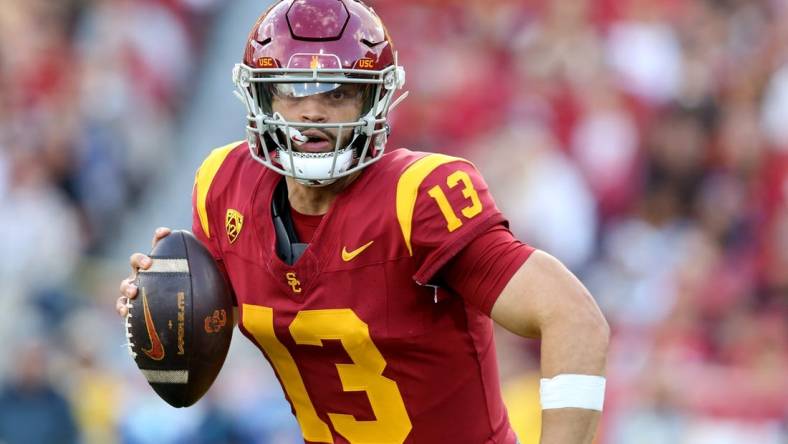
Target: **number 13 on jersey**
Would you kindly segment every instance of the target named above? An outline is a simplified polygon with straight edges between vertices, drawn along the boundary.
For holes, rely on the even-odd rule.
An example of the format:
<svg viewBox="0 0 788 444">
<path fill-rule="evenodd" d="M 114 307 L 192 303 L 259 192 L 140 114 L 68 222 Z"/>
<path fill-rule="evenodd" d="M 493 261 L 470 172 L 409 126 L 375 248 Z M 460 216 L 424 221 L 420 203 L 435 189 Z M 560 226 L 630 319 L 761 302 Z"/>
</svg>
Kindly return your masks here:
<svg viewBox="0 0 788 444">
<path fill-rule="evenodd" d="M 482 205 L 477 192 L 473 185 L 470 177 L 465 171 L 457 170 L 448 176 L 446 183 L 451 190 L 462 183 L 462 193 L 464 197 L 471 201 L 469 205 L 461 209 L 462 215 L 468 219 L 475 217 L 482 211 Z M 428 194 L 435 200 L 447 222 L 447 228 L 450 233 L 462 226 L 462 220 L 459 218 L 449 202 L 441 186 L 436 185 L 428 190 Z"/>
<path fill-rule="evenodd" d="M 396 382 L 382 375 L 387 363 L 371 339 L 367 325 L 350 309 L 301 310 L 289 325 L 289 331 L 296 344 L 303 345 L 322 346 L 322 340 L 339 340 L 352 360 L 353 364 L 336 364 L 338 376 L 345 391 L 365 391 L 376 419 L 371 421 L 360 421 L 348 414 L 326 412 L 336 431 L 352 443 L 402 443 L 412 427 Z M 328 426 L 318 415 L 307 391 L 296 363 L 289 351 L 275 336 L 273 322 L 274 313 L 271 307 L 243 304 L 243 325 L 254 337 L 271 361 L 291 401 L 304 438 L 309 441 L 330 443 L 334 441 Z"/>
</svg>

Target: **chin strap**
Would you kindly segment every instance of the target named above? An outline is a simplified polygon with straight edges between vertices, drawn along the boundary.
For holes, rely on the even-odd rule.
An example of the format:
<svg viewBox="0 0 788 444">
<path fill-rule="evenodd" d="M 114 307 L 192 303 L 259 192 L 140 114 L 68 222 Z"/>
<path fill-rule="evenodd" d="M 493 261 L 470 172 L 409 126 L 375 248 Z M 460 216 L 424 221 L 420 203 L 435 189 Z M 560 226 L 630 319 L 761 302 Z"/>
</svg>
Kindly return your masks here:
<svg viewBox="0 0 788 444">
<path fill-rule="evenodd" d="M 272 217 L 274 225 L 276 237 L 276 249 L 278 257 L 289 265 L 293 265 L 301 256 L 309 244 L 299 242 L 290 213 L 286 182 L 282 179 L 276 189 L 272 201 Z"/>
</svg>

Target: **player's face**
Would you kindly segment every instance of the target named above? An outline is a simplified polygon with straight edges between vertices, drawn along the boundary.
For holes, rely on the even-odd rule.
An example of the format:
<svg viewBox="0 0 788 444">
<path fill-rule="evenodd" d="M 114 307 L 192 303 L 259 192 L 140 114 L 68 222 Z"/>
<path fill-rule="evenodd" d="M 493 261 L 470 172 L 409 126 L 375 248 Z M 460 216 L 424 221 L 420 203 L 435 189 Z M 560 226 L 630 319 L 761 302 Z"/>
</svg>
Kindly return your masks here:
<svg viewBox="0 0 788 444">
<path fill-rule="evenodd" d="M 274 112 L 279 113 L 288 121 L 307 123 L 335 123 L 354 122 L 360 117 L 364 101 L 363 87 L 359 85 L 341 85 L 331 84 L 297 85 L 283 84 L 274 88 L 271 105 Z M 334 128 L 308 128 L 300 130 L 303 136 L 309 137 L 306 143 L 294 143 L 295 150 L 306 152 L 328 152 L 334 150 L 338 137 L 340 146 L 348 145 L 352 136 L 352 128 L 344 129 L 340 135 L 339 130 Z"/>
</svg>

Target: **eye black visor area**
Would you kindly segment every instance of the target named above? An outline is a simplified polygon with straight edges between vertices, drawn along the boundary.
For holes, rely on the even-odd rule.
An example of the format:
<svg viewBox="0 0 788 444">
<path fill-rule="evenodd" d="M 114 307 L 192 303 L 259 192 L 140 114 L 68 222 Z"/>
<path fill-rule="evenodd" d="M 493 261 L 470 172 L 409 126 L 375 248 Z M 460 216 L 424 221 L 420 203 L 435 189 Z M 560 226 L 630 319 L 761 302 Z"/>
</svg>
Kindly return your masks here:
<svg viewBox="0 0 788 444">
<path fill-rule="evenodd" d="M 315 97 L 329 105 L 342 106 L 358 102 L 361 106 L 361 115 L 365 115 L 372 107 L 374 100 L 373 91 L 378 88 L 374 85 L 354 83 L 304 82 L 278 82 L 274 83 L 256 83 L 252 85 L 254 99 L 262 111 L 270 115 L 274 113 L 272 103 L 277 100 L 286 103 L 292 103 L 310 97 Z"/>
<path fill-rule="evenodd" d="M 338 83 L 276 83 L 271 85 L 273 94 L 275 97 L 282 98 L 301 98 L 329 92 L 333 91 L 341 87 L 342 85 Z"/>
</svg>

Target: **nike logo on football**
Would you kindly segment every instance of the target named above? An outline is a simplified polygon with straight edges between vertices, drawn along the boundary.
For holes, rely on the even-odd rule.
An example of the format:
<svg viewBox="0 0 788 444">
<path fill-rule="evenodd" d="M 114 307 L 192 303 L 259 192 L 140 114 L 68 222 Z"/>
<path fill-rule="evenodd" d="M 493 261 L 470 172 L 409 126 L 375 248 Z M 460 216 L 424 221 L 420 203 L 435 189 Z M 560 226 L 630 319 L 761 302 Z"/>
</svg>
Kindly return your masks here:
<svg viewBox="0 0 788 444">
<path fill-rule="evenodd" d="M 164 348 L 156 331 L 149 308 L 145 289 L 143 286 L 142 290 L 143 304 L 143 308 L 146 326 L 151 345 L 150 349 L 141 349 L 145 354 L 152 359 L 158 361 L 164 359 L 165 353 Z"/>
<path fill-rule="evenodd" d="M 343 261 L 348 262 L 352 260 L 359 255 L 370 246 L 371 246 L 374 241 L 371 241 L 366 244 L 356 249 L 349 252 L 344 246 L 341 253 Z"/>
</svg>

